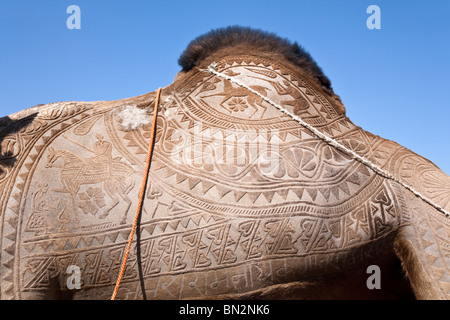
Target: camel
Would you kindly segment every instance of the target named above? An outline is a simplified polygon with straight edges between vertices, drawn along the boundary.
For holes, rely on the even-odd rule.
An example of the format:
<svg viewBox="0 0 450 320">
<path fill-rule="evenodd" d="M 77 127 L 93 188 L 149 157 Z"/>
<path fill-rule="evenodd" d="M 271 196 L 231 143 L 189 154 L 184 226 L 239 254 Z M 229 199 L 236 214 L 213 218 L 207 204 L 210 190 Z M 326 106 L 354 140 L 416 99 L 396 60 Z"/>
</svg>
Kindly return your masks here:
<svg viewBox="0 0 450 320">
<path fill-rule="evenodd" d="M 310 55 L 298 44 L 261 30 L 232 26 L 211 31 L 193 40 L 179 58 L 181 69 L 173 83 L 162 89 L 152 161 L 137 231 L 116 299 L 446 299 L 450 298 L 449 243 L 450 178 L 430 161 L 394 142 L 372 134 L 352 123 L 340 98 L 332 89 L 331 82 Z M 137 205 L 139 188 L 144 172 L 156 91 L 115 101 L 62 102 L 36 106 L 0 119 L 0 299 L 109 299 L 116 283 Z"/>
</svg>

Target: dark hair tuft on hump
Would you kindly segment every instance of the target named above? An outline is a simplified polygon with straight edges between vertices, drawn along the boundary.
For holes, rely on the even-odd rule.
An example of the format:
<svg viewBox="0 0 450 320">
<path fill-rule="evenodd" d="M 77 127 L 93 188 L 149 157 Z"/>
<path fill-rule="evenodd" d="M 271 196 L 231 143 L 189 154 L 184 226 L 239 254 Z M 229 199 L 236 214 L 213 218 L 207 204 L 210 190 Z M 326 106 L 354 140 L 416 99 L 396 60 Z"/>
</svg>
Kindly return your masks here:
<svg viewBox="0 0 450 320">
<path fill-rule="evenodd" d="M 287 39 L 282 38 L 273 33 L 247 27 L 235 26 L 230 27 L 215 29 L 194 39 L 187 47 L 180 57 L 178 62 L 183 71 L 188 71 L 199 64 L 203 60 L 215 52 L 223 48 L 232 47 L 240 45 L 246 45 L 270 52 L 279 53 L 292 63 L 296 65 L 316 79 L 323 88 L 332 91 L 331 83 L 309 53 L 305 50 L 296 42 L 293 43 Z"/>
</svg>

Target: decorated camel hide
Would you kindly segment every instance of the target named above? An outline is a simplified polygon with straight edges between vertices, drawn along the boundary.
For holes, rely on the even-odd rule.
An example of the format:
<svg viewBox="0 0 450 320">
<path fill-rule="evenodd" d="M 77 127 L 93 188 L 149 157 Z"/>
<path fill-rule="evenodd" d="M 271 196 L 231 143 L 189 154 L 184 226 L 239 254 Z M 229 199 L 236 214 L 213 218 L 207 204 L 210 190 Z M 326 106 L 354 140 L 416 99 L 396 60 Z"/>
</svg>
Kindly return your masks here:
<svg viewBox="0 0 450 320">
<path fill-rule="evenodd" d="M 137 233 L 116 299 L 408 299 L 446 299 L 450 297 L 449 219 L 444 213 L 450 209 L 450 178 L 431 162 L 394 142 L 376 136 L 355 125 L 346 117 L 345 108 L 321 70 L 306 52 L 296 44 L 261 31 L 233 27 L 213 31 L 194 40 L 180 58 L 181 71 L 172 84 L 162 89 L 152 161 Z M 136 209 L 148 148 L 155 91 L 141 96 L 115 101 L 53 103 L 30 108 L 0 120 L 1 153 L 0 164 L 0 299 L 110 299 L 117 278 Z M 348 153 L 325 141 L 294 118 L 298 118 L 392 176 L 387 177 Z M 379 266 L 381 281 L 380 289 L 368 288 L 369 266 Z"/>
</svg>

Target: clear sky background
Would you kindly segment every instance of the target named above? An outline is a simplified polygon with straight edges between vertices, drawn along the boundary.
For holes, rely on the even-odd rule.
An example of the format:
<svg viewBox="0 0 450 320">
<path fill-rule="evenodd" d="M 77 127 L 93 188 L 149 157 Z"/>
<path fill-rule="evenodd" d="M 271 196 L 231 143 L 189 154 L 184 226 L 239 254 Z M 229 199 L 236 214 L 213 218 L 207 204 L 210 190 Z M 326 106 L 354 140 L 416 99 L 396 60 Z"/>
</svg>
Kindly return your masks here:
<svg viewBox="0 0 450 320">
<path fill-rule="evenodd" d="M 340 95 L 347 109 L 347 114 L 354 123 L 373 133 L 397 142 L 432 161 L 450 175 L 450 101 L 450 0 L 411 1 L 407 0 L 272 0 L 191 0 L 187 1 L 119 0 L 0 0 L 0 117 L 10 114 L 35 105 L 61 101 L 115 100 L 140 95 L 171 83 L 180 68 L 177 63 L 178 57 L 192 39 L 212 29 L 236 24 L 264 29 L 301 44 L 313 57 L 331 80 L 335 92 Z M 367 7 L 373 4 L 381 7 L 381 30 L 370 30 L 366 27 Z M 69 30 L 66 26 L 67 8 L 73 4 L 81 7 L 81 30 Z"/>
</svg>

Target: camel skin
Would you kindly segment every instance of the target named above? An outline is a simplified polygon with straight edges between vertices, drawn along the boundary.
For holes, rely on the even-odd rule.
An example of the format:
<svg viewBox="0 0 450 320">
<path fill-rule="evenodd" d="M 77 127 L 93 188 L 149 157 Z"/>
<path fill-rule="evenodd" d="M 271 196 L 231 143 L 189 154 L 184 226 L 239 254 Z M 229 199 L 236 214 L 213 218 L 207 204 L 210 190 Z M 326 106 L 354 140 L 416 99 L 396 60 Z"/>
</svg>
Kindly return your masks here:
<svg viewBox="0 0 450 320">
<path fill-rule="evenodd" d="M 312 132 L 253 93 L 209 72 L 207 68 L 213 63 L 217 71 L 237 79 L 394 176 L 449 211 L 450 178 L 433 163 L 394 142 L 369 133 L 351 122 L 339 97 L 319 83 L 311 74 L 279 53 L 244 43 L 222 47 L 201 59 L 191 69 L 180 71 L 173 83 L 162 89 L 152 161 L 140 219 L 117 299 L 446 299 L 450 296 L 449 218 L 393 180 L 386 178 L 315 136 Z M 140 96 L 114 101 L 62 102 L 36 106 L 0 119 L 0 299 L 110 299 L 117 278 L 136 209 L 148 148 L 155 91 Z M 381 289 L 369 289 L 367 267 L 377 265 L 381 273 Z M 74 279 L 69 266 L 79 268 L 78 287 L 69 285 Z M 130 121 L 135 124 L 131 129 L 123 124 Z"/>
</svg>

